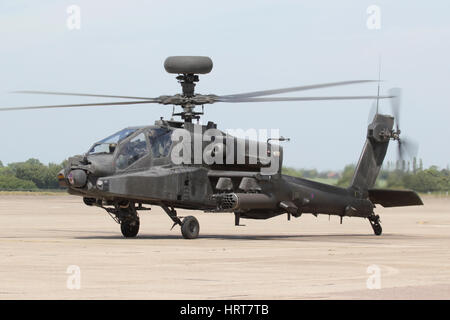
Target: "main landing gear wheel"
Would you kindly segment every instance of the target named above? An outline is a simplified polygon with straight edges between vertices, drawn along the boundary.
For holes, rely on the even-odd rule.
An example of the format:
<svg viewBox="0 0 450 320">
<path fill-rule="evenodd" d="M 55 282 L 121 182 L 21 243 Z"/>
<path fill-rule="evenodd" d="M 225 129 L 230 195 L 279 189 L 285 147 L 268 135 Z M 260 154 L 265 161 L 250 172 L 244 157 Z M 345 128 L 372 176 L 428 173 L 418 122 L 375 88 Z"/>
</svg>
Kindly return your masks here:
<svg viewBox="0 0 450 320">
<path fill-rule="evenodd" d="M 178 224 L 181 228 L 181 232 L 184 239 L 194 239 L 198 237 L 200 228 L 198 220 L 193 216 L 188 216 L 181 220 L 177 215 L 176 210 L 172 207 L 169 208 L 166 204 L 162 204 L 161 207 L 166 213 L 174 223 L 171 230 Z"/>
<path fill-rule="evenodd" d="M 188 216 L 183 219 L 181 226 L 181 230 L 183 238 L 188 239 L 194 239 L 198 237 L 199 233 L 199 229 L 200 229 L 198 220 L 193 216 Z"/>
<path fill-rule="evenodd" d="M 380 219 L 378 215 L 374 215 L 370 217 L 369 216 L 369 220 L 373 229 L 374 233 L 374 234 L 378 236 L 382 234 L 382 228 L 380 223 Z"/>
<path fill-rule="evenodd" d="M 136 218 L 128 218 L 121 221 L 121 231 L 124 237 L 129 238 L 136 237 L 139 231 L 140 223 L 139 217 L 134 217 Z"/>
</svg>

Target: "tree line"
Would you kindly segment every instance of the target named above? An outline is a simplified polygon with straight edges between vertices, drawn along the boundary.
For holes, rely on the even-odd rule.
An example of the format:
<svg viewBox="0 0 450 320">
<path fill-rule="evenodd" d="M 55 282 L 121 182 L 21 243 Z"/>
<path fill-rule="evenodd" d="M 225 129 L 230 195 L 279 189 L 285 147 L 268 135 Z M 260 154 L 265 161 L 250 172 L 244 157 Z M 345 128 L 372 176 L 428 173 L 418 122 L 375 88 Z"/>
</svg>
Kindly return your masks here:
<svg viewBox="0 0 450 320">
<path fill-rule="evenodd" d="M 394 167 L 385 166 L 381 171 L 376 182 L 376 188 L 401 189 L 409 189 L 420 192 L 446 192 L 450 191 L 450 168 L 440 169 L 436 166 L 431 166 L 425 170 L 422 165 L 412 169 L 401 164 Z M 342 172 L 342 176 L 336 183 L 337 186 L 349 186 L 355 170 L 355 165 L 347 165 Z"/>
<path fill-rule="evenodd" d="M 441 169 L 436 166 L 432 166 L 428 168 L 423 168 L 422 160 L 413 159 L 412 162 L 405 161 L 387 162 L 383 167 L 377 180 L 376 187 L 381 188 L 404 189 L 411 189 L 420 192 L 446 192 L 450 191 L 450 172 L 449 168 Z M 17 162 L 4 165 L 0 160 L 0 190 L 5 191 L 27 190 L 28 191 L 40 190 L 59 189 L 59 185 L 57 179 L 57 173 L 66 165 L 66 160 L 59 164 L 54 163 L 44 164 L 37 159 L 32 158 L 24 162 Z M 311 179 L 343 187 L 349 187 L 356 166 L 352 164 L 347 166 L 341 171 L 319 171 L 315 169 L 299 169 L 287 167 L 283 167 L 283 173 L 289 175 Z"/>
<path fill-rule="evenodd" d="M 30 191 L 42 189 L 58 189 L 59 187 L 57 177 L 58 172 L 63 168 L 64 162 L 60 164 L 50 163 L 46 165 L 42 163 L 37 159 L 32 158 L 24 162 L 19 162 L 11 163 L 6 166 L 0 161 L 0 190 L 14 191 L 17 190 L 30 190 Z"/>
<path fill-rule="evenodd" d="M 413 158 L 412 161 L 398 161 L 394 162 L 388 161 L 382 168 L 376 182 L 376 188 L 401 189 L 410 189 L 419 192 L 446 192 L 450 191 L 450 168 L 441 169 L 436 166 L 431 166 L 428 168 L 424 168 L 422 159 Z M 289 168 L 283 168 L 283 173 L 291 175 L 321 181 L 321 177 L 328 177 L 328 183 L 342 187 L 346 187 L 350 186 L 356 166 L 353 164 L 349 164 L 341 171 L 337 173 L 330 171 L 317 172 L 317 170 L 309 170 Z"/>
</svg>

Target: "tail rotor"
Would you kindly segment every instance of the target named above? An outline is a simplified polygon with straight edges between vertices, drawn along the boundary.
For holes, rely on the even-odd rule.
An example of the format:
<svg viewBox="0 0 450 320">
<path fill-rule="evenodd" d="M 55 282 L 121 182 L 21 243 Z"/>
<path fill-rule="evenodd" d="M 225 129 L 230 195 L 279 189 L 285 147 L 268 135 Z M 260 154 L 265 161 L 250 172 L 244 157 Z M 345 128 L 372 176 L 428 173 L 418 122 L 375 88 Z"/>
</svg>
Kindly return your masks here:
<svg viewBox="0 0 450 320">
<path fill-rule="evenodd" d="M 397 150 L 398 160 L 402 161 L 405 160 L 405 156 L 408 158 L 413 158 L 417 156 L 418 150 L 418 143 L 415 141 L 407 137 L 400 138 L 401 131 L 400 128 L 400 119 L 401 97 L 401 88 L 393 88 L 389 90 L 389 95 L 393 97 L 390 99 L 391 103 L 391 111 L 394 118 L 395 124 L 395 129 L 392 133 L 392 139 L 397 141 Z"/>
</svg>

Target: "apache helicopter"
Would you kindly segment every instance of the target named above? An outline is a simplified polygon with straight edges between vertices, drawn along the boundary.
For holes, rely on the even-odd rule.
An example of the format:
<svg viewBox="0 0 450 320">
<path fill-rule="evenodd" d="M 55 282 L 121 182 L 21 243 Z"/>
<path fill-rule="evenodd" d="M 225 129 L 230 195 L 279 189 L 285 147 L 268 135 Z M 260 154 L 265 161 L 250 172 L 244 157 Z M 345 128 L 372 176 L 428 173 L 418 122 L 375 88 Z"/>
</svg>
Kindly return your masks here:
<svg viewBox="0 0 450 320">
<path fill-rule="evenodd" d="M 174 106 L 173 116 L 180 116 L 183 121 L 166 120 L 162 118 L 153 125 L 140 127 L 128 127 L 94 144 L 87 153 L 69 158 L 67 165 L 58 175 L 59 185 L 66 187 L 70 194 L 83 197 L 84 204 L 105 209 L 121 227 L 122 236 L 134 237 L 138 234 L 140 223 L 138 211 L 151 209 L 148 205 L 160 206 L 173 222 L 173 226 L 180 225 L 183 238 L 193 239 L 199 236 L 199 222 L 194 216 L 181 217 L 177 215 L 176 208 L 212 212 L 234 212 L 236 226 L 240 224 L 240 218 L 255 219 L 266 219 L 283 214 L 300 218 L 303 213 L 334 215 L 345 217 L 359 217 L 368 219 L 376 235 L 381 235 L 382 229 L 379 216 L 374 213 L 376 203 L 388 207 L 422 205 L 422 201 L 414 191 L 378 189 L 374 187 L 391 139 L 397 141 L 400 156 L 408 143 L 401 138 L 398 119 L 400 102 L 399 92 L 393 91 L 386 96 L 363 96 L 295 97 L 266 97 L 276 94 L 371 82 L 377 80 L 359 80 L 328 83 L 220 96 L 196 94 L 194 90 L 200 74 L 208 74 L 214 65 L 209 57 L 187 56 L 167 57 L 163 65 L 168 73 L 177 74 L 176 78 L 182 87 L 182 93 L 154 98 L 61 92 L 17 91 L 21 93 L 115 98 L 128 100 L 119 102 L 2 108 L 0 111 L 76 107 L 142 104 L 154 103 Z M 192 123 L 201 117 L 204 104 L 225 103 L 301 101 L 322 100 L 352 100 L 357 99 L 391 99 L 394 116 L 376 113 L 368 127 L 366 140 L 350 186 L 342 188 L 282 174 L 283 148 L 270 140 L 287 141 L 282 137 L 256 143 L 258 151 L 256 156 L 249 139 L 239 139 L 218 130 L 215 123 L 209 122 L 205 125 Z M 208 163 L 191 161 L 195 156 L 195 148 L 199 148 L 201 155 L 208 155 L 215 160 Z M 208 144 L 202 136 L 212 130 L 224 139 L 211 139 Z M 173 159 L 174 149 L 181 147 L 182 163 L 175 163 Z M 180 130 L 188 134 L 177 141 L 174 137 Z M 182 111 L 175 114 L 175 106 L 181 106 Z M 195 111 L 195 107 L 202 105 L 202 111 Z M 195 146 L 195 141 L 200 141 L 200 147 Z M 269 170 L 275 162 L 275 170 Z M 230 140 L 232 147 L 227 149 Z"/>
</svg>

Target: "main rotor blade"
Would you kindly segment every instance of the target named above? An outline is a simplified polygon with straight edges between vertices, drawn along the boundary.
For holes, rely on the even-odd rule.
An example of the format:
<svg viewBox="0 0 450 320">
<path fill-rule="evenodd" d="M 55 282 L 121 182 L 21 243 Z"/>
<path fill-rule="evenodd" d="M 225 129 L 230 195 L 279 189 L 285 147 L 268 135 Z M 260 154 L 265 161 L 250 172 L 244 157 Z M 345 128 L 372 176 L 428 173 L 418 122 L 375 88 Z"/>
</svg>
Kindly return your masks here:
<svg viewBox="0 0 450 320">
<path fill-rule="evenodd" d="M 156 103 L 158 103 L 154 101 L 126 101 L 122 102 L 110 102 L 102 103 L 80 104 L 76 104 L 60 105 L 38 106 L 16 107 L 10 107 L 0 108 L 0 111 L 10 111 L 19 110 L 40 109 L 62 108 L 79 107 L 100 106 L 105 106 L 126 105 L 139 104 Z"/>
<path fill-rule="evenodd" d="M 38 91 L 22 90 L 20 91 L 14 91 L 11 93 L 30 94 L 34 94 L 55 95 L 74 96 L 95 97 L 115 98 L 128 99 L 149 100 L 155 100 L 155 98 L 143 97 L 126 96 L 108 95 L 97 94 L 77 93 L 60 92 L 46 91 Z"/>
<path fill-rule="evenodd" d="M 348 85 L 361 83 L 374 82 L 378 82 L 378 80 L 354 80 L 350 81 L 346 81 L 310 85 L 293 87 L 260 91 L 244 93 L 229 95 L 220 96 L 220 98 L 237 98 L 235 97 L 244 98 L 255 97 L 271 95 L 292 92 L 323 88 L 338 86 Z"/>
<path fill-rule="evenodd" d="M 369 100 L 378 98 L 376 96 L 330 96 L 326 97 L 277 97 L 255 98 L 235 98 L 223 99 L 223 101 L 220 97 L 216 100 L 219 102 L 233 103 L 252 102 L 274 102 L 297 101 L 309 101 L 332 100 L 365 100 L 369 99 Z M 385 99 L 392 98 L 392 96 L 379 96 L 379 99 Z"/>
</svg>

